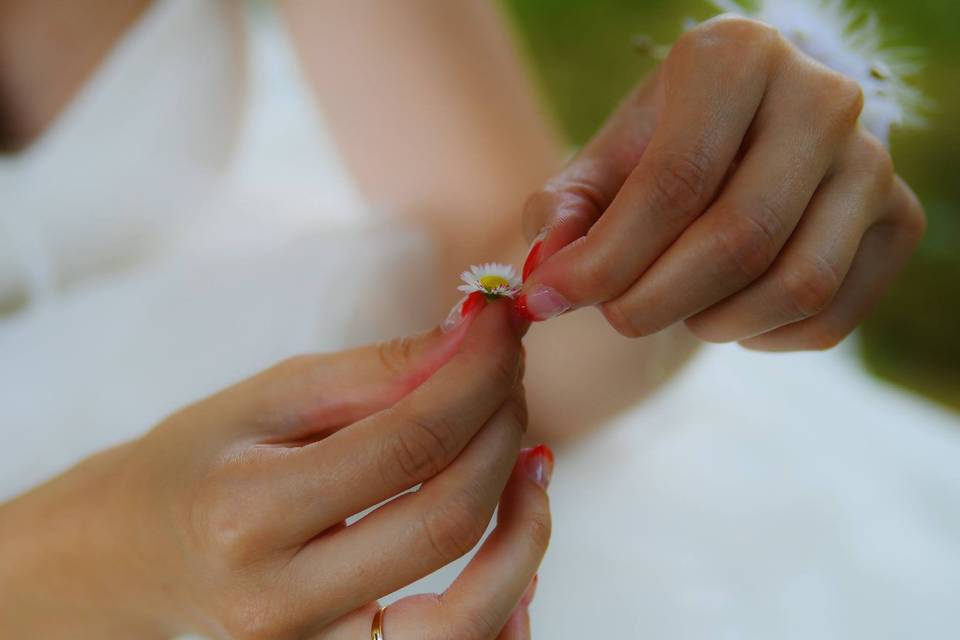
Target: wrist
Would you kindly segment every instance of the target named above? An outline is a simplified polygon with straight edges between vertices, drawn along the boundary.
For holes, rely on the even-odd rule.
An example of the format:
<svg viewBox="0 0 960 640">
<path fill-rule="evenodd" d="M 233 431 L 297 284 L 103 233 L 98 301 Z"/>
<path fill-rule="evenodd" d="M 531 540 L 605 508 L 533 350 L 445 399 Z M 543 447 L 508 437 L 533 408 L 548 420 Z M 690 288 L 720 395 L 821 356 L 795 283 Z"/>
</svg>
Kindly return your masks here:
<svg viewBox="0 0 960 640">
<path fill-rule="evenodd" d="M 167 632 L 152 615 L 153 602 L 144 579 L 151 576 L 146 567 L 139 567 L 128 526 L 137 519 L 129 493 L 131 485 L 127 476 L 129 445 L 123 445 L 89 458 L 60 476 L 0 507 L 0 637 L 96 637 L 113 636 L 160 637 Z"/>
</svg>

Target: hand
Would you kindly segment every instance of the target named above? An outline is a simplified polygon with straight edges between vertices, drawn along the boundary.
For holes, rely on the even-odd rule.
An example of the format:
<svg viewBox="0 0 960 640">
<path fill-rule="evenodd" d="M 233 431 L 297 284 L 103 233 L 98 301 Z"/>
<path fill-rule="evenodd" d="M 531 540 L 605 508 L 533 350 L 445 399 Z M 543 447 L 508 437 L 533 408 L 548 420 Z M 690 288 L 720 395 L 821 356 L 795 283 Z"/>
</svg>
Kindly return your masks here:
<svg viewBox="0 0 960 640">
<path fill-rule="evenodd" d="M 498 526 L 450 589 L 441 596 L 415 596 L 389 606 L 384 627 L 389 640 L 444 638 L 498 638 L 528 638 L 524 597 L 549 540 L 550 520 L 545 488 L 553 459 L 544 447 L 517 454 L 526 419 L 521 380 L 522 348 L 502 303 L 472 311 L 455 329 L 336 354 L 296 357 L 172 416 L 141 439 L 91 458 L 54 481 L 4 506 L 0 514 L 0 635 L 13 637 L 102 636 L 145 637 L 191 632 L 236 638 L 368 638 L 377 600 L 469 552 L 482 536 L 499 500 Z M 384 504 L 347 527 L 344 520 L 422 483 L 422 487 Z"/>
<path fill-rule="evenodd" d="M 859 323 L 909 257 L 924 232 L 925 219 L 917 199 L 894 171 L 886 148 L 856 124 L 864 101 L 859 85 L 813 61 L 767 25 L 741 18 L 719 17 L 683 34 L 653 78 L 628 98 L 602 130 L 562 172 L 531 197 L 524 211 L 525 232 L 532 245 L 525 269 L 525 294 L 518 303 L 532 319 L 545 319 L 579 306 L 598 305 L 614 329 L 627 336 L 647 336 L 681 320 L 701 339 L 718 342 L 739 341 L 752 348 L 771 350 L 816 349 L 835 345 Z"/>
</svg>

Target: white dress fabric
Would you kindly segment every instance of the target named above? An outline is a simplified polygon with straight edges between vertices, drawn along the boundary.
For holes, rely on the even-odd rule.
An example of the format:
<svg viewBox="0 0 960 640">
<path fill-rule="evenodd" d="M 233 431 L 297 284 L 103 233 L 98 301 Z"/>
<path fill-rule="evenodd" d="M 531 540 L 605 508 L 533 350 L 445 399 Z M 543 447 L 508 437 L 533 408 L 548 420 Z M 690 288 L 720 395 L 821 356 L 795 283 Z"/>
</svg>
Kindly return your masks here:
<svg viewBox="0 0 960 640">
<path fill-rule="evenodd" d="M 0 500 L 17 494 L 94 451 L 139 434 L 175 409 L 295 352 L 331 350 L 428 326 L 438 319 L 436 307 L 408 303 L 432 266 L 432 244 L 423 233 L 395 228 L 366 208 L 339 159 L 301 81 L 285 38 L 261 4 L 247 17 L 239 2 L 158 1 L 126 36 L 52 129 L 26 153 L 0 160 L 0 310 L 0 434 Z M 559 455 L 551 492 L 555 526 L 533 611 L 536 638 L 948 638 L 960 629 L 960 426 L 957 416 L 869 379 L 845 348 L 826 354 L 758 355 L 731 346 L 706 349 L 655 397 Z M 400 593 L 443 590 L 462 561 Z"/>
</svg>

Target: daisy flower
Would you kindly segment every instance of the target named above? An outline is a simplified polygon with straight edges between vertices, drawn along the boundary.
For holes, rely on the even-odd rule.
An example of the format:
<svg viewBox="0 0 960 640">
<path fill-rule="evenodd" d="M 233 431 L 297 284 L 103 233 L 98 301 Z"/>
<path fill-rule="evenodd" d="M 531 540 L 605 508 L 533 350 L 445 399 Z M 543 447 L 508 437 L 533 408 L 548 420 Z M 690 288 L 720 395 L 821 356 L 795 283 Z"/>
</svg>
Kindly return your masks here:
<svg viewBox="0 0 960 640">
<path fill-rule="evenodd" d="M 469 270 L 462 273 L 461 278 L 464 283 L 457 288 L 468 295 L 476 292 L 481 293 L 489 298 L 506 297 L 512 299 L 520 290 L 521 282 L 515 269 L 512 265 L 497 263 L 487 263 L 471 266 Z"/>
</svg>

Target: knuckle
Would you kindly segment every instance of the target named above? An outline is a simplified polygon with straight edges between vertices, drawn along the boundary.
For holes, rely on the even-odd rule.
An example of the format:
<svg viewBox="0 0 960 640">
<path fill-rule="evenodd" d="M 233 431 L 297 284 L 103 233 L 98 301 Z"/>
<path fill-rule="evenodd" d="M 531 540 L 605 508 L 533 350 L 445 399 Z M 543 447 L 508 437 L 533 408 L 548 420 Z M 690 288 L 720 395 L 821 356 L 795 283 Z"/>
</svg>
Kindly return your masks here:
<svg viewBox="0 0 960 640">
<path fill-rule="evenodd" d="M 883 196 L 893 193 L 897 179 L 893 160 L 888 150 L 877 138 L 861 129 L 853 138 L 840 159 L 840 171 L 853 178 L 866 189 L 869 194 Z"/>
<path fill-rule="evenodd" d="M 873 184 L 876 189 L 886 189 L 894 182 L 895 172 L 893 160 L 889 152 L 879 140 L 871 135 L 863 134 L 858 136 L 856 158 L 855 163 L 863 168 L 873 179 Z"/>
<path fill-rule="evenodd" d="M 593 212 L 596 216 L 606 208 L 608 198 L 598 186 L 584 179 L 575 179 L 567 181 L 561 192 L 564 209 L 574 211 L 584 211 Z"/>
<path fill-rule="evenodd" d="M 556 207 L 557 199 L 555 194 L 546 189 L 541 189 L 529 195 L 524 203 L 522 213 L 522 219 L 525 231 L 531 235 L 535 235 L 544 225 L 549 216 L 549 212 Z"/>
<path fill-rule="evenodd" d="M 533 548 L 541 553 L 546 550 L 549 545 L 552 529 L 552 521 L 549 512 L 546 510 L 535 512 L 529 516 L 525 524 L 528 538 Z"/>
<path fill-rule="evenodd" d="M 409 337 L 401 337 L 390 340 L 381 342 L 377 344 L 376 351 L 378 359 L 385 371 L 392 375 L 400 375 L 405 372 L 413 355 L 416 344 L 416 339 Z"/>
<path fill-rule="evenodd" d="M 525 230 L 531 234 L 536 234 L 550 221 L 561 218 L 580 217 L 590 221 L 598 218 L 608 205 L 609 197 L 605 195 L 602 189 L 587 178 L 564 175 L 549 182 L 541 189 L 528 196 L 523 208 L 523 222 Z"/>
<path fill-rule="evenodd" d="M 781 276 L 781 285 L 788 304 L 797 317 L 804 318 L 812 316 L 824 310 L 833 299 L 841 283 L 841 277 L 828 261 L 820 256 L 808 256 L 797 260 L 790 267 L 785 269 Z"/>
<path fill-rule="evenodd" d="M 204 506 L 204 544 L 228 568 L 240 568 L 248 565 L 257 559 L 263 547 L 263 536 L 258 526 L 251 521 L 247 510 L 241 501 L 224 496 Z"/>
<path fill-rule="evenodd" d="M 705 154 L 696 151 L 685 153 L 668 152 L 664 154 L 655 168 L 652 176 L 651 209 L 657 214 L 670 216 L 685 217 L 701 205 L 707 195 L 708 183 L 709 160 Z"/>
<path fill-rule="evenodd" d="M 718 54 L 740 57 L 745 50 L 754 51 L 768 49 L 778 40 L 778 33 L 776 29 L 762 22 L 741 16 L 723 15 L 707 21 L 685 33 L 677 43 L 704 55 L 709 55 L 713 60 Z"/>
<path fill-rule="evenodd" d="M 554 203 L 555 198 L 553 193 L 545 187 L 530 194 L 526 199 L 523 206 L 523 215 L 528 217 L 538 215 L 543 209 L 551 207 Z"/>
<path fill-rule="evenodd" d="M 519 352 L 509 351 L 504 351 L 486 366 L 478 371 L 478 375 L 482 377 L 481 382 L 485 388 L 505 390 L 511 388 L 516 381 L 519 371 Z"/>
<path fill-rule="evenodd" d="M 836 93 L 839 108 L 848 120 L 852 122 L 856 122 L 863 110 L 865 102 L 864 92 L 861 85 L 852 79 L 843 75 L 838 82 Z"/>
<path fill-rule="evenodd" d="M 573 276 L 571 289 L 578 292 L 580 298 L 605 300 L 615 294 L 613 287 L 614 275 L 610 267 L 610 261 L 602 259 L 597 255 L 587 254 L 579 261 Z"/>
<path fill-rule="evenodd" d="M 480 541 L 487 527 L 487 520 L 484 516 L 484 508 L 475 494 L 467 490 L 463 490 L 459 494 L 448 500 L 440 507 L 429 510 L 423 517 L 422 526 L 427 544 L 435 558 L 441 563 L 445 565 L 465 555 Z"/>
<path fill-rule="evenodd" d="M 740 282 L 751 282 L 763 275 L 776 256 L 777 246 L 777 223 L 771 222 L 779 219 L 771 208 L 765 205 L 759 209 L 767 212 L 757 216 L 735 215 L 728 217 L 728 223 L 721 226 L 715 235 L 720 255 L 719 268 L 723 277 L 731 277 Z"/>
<path fill-rule="evenodd" d="M 599 306 L 601 312 L 609 324 L 620 334 L 629 338 L 634 338 L 644 336 L 643 332 L 634 324 L 632 316 L 624 307 L 623 303 L 617 300 L 604 303 Z"/>
<path fill-rule="evenodd" d="M 915 197 L 911 196 L 911 201 L 909 205 L 903 209 L 899 216 L 898 221 L 904 235 L 909 244 L 914 247 L 918 244 L 925 234 L 927 229 L 927 219 L 923 208 Z"/>
<path fill-rule="evenodd" d="M 753 48 L 757 46 L 771 45 L 779 33 L 775 28 L 763 22 L 740 16 L 728 16 L 723 19 L 717 21 L 709 28 L 720 37 Z"/>
<path fill-rule="evenodd" d="M 210 530 L 210 539 L 217 554 L 227 567 L 238 568 L 246 565 L 254 560 L 256 550 L 258 545 L 250 529 L 236 519 L 230 522 L 224 521 L 213 525 Z"/>
<path fill-rule="evenodd" d="M 568 215 L 572 213 L 588 213 L 595 217 L 606 208 L 609 198 L 598 185 L 593 182 L 591 177 L 575 176 L 565 176 L 559 180 L 548 185 L 546 190 L 550 197 L 555 208 L 561 209 Z"/>
<path fill-rule="evenodd" d="M 824 70 L 820 76 L 820 84 L 821 90 L 817 93 L 823 96 L 822 104 L 829 105 L 827 112 L 830 119 L 844 129 L 854 127 L 864 107 L 864 93 L 859 83 L 842 74 L 829 70 Z"/>
<path fill-rule="evenodd" d="M 803 347 L 805 350 L 823 351 L 831 349 L 840 344 L 850 331 L 840 327 L 832 323 L 818 323 L 816 329 L 811 331 Z"/>
<path fill-rule="evenodd" d="M 383 465 L 384 473 L 388 474 L 387 480 L 391 486 L 410 486 L 424 481 L 439 474 L 447 464 L 454 446 L 455 435 L 453 427 L 444 419 L 438 416 L 407 416 L 404 428 L 393 437 L 386 440 L 388 450 L 385 456 L 390 463 Z"/>
</svg>

